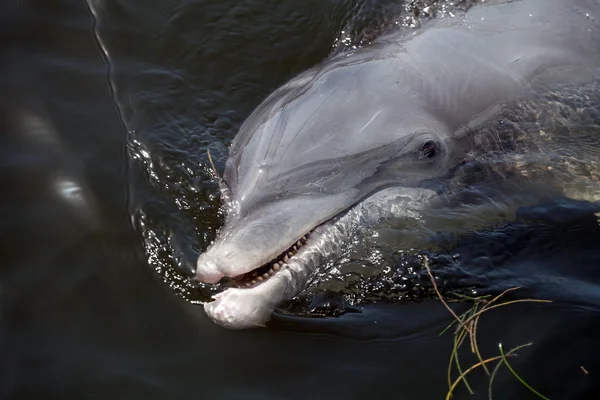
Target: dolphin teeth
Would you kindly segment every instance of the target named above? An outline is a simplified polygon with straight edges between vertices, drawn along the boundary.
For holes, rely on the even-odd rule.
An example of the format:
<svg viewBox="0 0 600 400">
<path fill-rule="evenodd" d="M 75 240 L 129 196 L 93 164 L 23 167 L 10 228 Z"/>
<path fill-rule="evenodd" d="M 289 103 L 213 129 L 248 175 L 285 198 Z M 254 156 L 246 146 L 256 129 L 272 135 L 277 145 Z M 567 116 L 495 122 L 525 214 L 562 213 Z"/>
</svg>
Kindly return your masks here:
<svg viewBox="0 0 600 400">
<path fill-rule="evenodd" d="M 234 287 L 243 288 L 250 288 L 261 283 L 277 273 L 277 271 L 289 266 L 288 263 L 292 257 L 294 257 L 300 248 L 306 244 L 308 234 L 303 236 L 285 252 L 277 258 L 271 261 L 270 269 L 268 264 L 262 266 L 237 278 L 238 282 L 233 283 Z"/>
</svg>

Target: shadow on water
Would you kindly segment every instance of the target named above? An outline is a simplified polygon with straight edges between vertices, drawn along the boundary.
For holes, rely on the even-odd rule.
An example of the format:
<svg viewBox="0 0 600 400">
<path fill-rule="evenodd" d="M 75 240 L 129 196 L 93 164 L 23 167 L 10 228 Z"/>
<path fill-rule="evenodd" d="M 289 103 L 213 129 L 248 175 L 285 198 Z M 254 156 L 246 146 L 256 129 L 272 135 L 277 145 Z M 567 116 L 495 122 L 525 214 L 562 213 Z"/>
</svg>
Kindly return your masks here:
<svg viewBox="0 0 600 400">
<path fill-rule="evenodd" d="M 130 138 L 121 120 L 109 86 L 107 65 L 94 38 L 92 18 L 83 2 L 32 2 L 2 5 L 2 132 L 0 171 L 2 178 L 2 268 L 0 274 L 0 397 L 19 399 L 42 398 L 251 398 L 357 398 L 440 399 L 446 394 L 446 369 L 452 343 L 450 338 L 437 335 L 452 319 L 437 300 L 408 304 L 361 306 L 362 312 L 326 319 L 276 315 L 269 329 L 237 332 L 223 330 L 208 321 L 201 308 L 183 300 L 148 266 L 152 263 L 128 212 L 140 202 L 141 188 L 128 192 L 131 183 L 127 150 Z M 529 341 L 535 342 L 512 364 L 531 385 L 553 398 L 589 398 L 600 389 L 595 376 L 600 370 L 600 321 L 598 309 L 598 228 L 591 211 L 573 205 L 581 218 L 540 222 L 539 211 L 531 210 L 526 216 L 539 222 L 530 226 L 518 222 L 492 234 L 477 234 L 455 247 L 462 260 L 477 259 L 480 275 L 488 277 L 495 260 L 501 260 L 504 271 L 513 271 L 511 284 L 522 284 L 521 277 L 559 286 L 534 296 L 557 295 L 565 287 L 576 291 L 550 305 L 520 305 L 499 309 L 482 320 L 479 334 L 483 351 L 493 352 L 500 340 L 507 348 Z M 265 93 L 296 70 L 285 70 L 265 85 L 229 123 L 226 138 L 208 135 L 202 147 L 219 138 L 222 163 L 226 144 L 244 116 Z M 526 399 L 530 394 L 503 369 L 495 382 L 495 398 Z M 512 257 L 501 258 L 496 239 L 500 235 L 508 246 L 519 246 L 525 238 L 538 238 L 539 250 L 511 251 Z M 475 397 L 460 389 L 457 398 L 486 398 L 487 379 L 472 379 Z M 206 206 L 218 226 L 214 199 L 206 199 Z M 143 8 L 129 11 L 150 25 Z M 323 55 L 316 50 L 301 66 L 307 66 Z M 447 263 L 448 268 L 461 269 L 460 265 Z M 443 267 L 444 259 L 439 257 L 437 269 Z M 193 238 L 211 239 L 198 233 Z"/>
</svg>

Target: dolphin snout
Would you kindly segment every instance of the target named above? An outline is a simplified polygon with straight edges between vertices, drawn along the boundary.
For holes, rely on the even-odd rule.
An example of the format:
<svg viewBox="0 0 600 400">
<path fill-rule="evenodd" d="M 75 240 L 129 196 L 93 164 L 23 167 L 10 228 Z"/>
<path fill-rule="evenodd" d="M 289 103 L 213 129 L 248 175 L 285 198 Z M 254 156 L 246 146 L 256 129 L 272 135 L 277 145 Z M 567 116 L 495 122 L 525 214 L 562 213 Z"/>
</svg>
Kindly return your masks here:
<svg viewBox="0 0 600 400">
<path fill-rule="evenodd" d="M 216 262 L 210 256 L 206 254 L 202 254 L 199 258 L 197 264 L 196 275 L 199 281 L 206 283 L 213 284 L 217 283 L 225 276 L 218 267 Z"/>
</svg>

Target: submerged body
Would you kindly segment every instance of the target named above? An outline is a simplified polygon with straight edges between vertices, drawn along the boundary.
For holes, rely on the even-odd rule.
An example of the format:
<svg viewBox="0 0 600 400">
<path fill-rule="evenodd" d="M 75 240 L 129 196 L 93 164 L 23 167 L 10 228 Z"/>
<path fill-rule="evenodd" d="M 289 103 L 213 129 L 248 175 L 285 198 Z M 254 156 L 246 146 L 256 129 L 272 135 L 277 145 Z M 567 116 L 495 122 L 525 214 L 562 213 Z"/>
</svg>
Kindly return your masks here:
<svg viewBox="0 0 600 400">
<path fill-rule="evenodd" d="M 568 87 L 588 86 L 600 77 L 600 28 L 595 18 L 600 10 L 599 0 L 516 0 L 476 6 L 459 18 L 440 20 L 416 32 L 391 34 L 351 55 L 341 55 L 293 79 L 266 99 L 243 125 L 233 143 L 221 184 L 228 217 L 216 241 L 198 259 L 197 277 L 210 284 L 229 277 L 234 286 L 216 296 L 216 300 L 205 305 L 206 312 L 216 323 L 236 329 L 263 325 L 276 304 L 295 295 L 323 261 L 339 252 L 339 246 L 359 229 L 371 226 L 383 218 L 400 217 L 416 210 L 437 194 L 431 182 L 444 182 L 468 157 L 499 149 L 498 129 L 489 129 L 512 104 L 549 100 L 547 95 Z M 526 140 L 533 130 L 521 130 L 514 140 Z M 543 162 L 544 152 L 529 155 Z M 510 121 L 515 131 L 522 120 Z"/>
</svg>

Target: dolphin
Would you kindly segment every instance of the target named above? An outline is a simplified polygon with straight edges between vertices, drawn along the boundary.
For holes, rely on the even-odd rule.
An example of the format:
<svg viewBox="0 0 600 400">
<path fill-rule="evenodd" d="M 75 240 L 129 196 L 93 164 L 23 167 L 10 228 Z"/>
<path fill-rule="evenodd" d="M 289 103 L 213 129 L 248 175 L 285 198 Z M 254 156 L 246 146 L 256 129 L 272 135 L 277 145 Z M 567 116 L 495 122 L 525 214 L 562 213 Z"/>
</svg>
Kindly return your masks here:
<svg viewBox="0 0 600 400">
<path fill-rule="evenodd" d="M 228 288 L 203 305 L 208 316 L 219 325 L 233 329 L 264 326 L 277 304 L 296 295 L 305 286 L 317 267 L 340 250 L 358 231 L 388 218 L 410 216 L 439 193 L 430 182 L 443 181 L 479 146 L 475 135 L 510 105 L 522 99 L 535 99 L 540 93 L 567 85 L 578 85 L 596 81 L 600 76 L 600 0 L 514 0 L 488 2 L 471 7 L 465 14 L 433 21 L 418 30 L 393 32 L 352 53 L 338 55 L 297 76 L 270 95 L 244 122 L 233 142 L 220 184 L 226 219 L 215 241 L 198 257 L 196 279 L 206 283 L 228 282 Z"/>
</svg>

